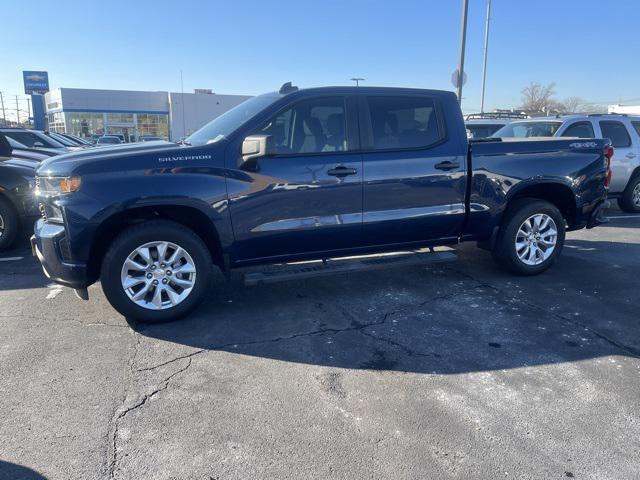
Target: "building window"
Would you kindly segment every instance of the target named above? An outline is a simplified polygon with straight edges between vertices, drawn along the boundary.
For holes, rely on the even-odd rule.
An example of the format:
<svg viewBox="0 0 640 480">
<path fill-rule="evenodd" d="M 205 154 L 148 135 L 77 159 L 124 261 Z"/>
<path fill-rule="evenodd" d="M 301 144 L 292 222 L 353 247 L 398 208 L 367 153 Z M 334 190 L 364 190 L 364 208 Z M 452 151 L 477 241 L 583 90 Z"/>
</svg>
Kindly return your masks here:
<svg viewBox="0 0 640 480">
<path fill-rule="evenodd" d="M 104 134 L 104 130 L 103 113 L 77 112 L 68 112 L 63 115 L 66 115 L 70 128 L 69 133 L 85 138 L 91 137 L 93 135 L 100 135 Z"/>
<path fill-rule="evenodd" d="M 156 136 L 168 139 L 169 135 L 168 128 L 168 116 L 165 114 L 137 114 L 137 122 L 136 127 L 139 138 L 143 136 Z"/>
<path fill-rule="evenodd" d="M 106 118 L 107 116 L 107 125 L 124 124 L 133 124 L 134 120 L 133 119 L 133 113 L 107 113 Z"/>
<path fill-rule="evenodd" d="M 48 129 L 55 132 L 62 133 L 66 133 L 66 129 L 64 113 L 60 112 L 57 112 L 48 114 Z"/>
</svg>

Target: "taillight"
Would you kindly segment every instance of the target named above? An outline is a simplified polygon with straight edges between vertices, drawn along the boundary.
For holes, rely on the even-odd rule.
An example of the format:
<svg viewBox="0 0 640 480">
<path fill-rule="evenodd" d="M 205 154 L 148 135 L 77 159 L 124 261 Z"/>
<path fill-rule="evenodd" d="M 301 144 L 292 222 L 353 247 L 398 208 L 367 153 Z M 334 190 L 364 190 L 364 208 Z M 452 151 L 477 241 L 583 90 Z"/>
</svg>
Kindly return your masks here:
<svg viewBox="0 0 640 480">
<path fill-rule="evenodd" d="M 604 148 L 604 153 L 605 161 L 607 172 L 605 182 L 605 186 L 607 189 L 610 185 L 612 177 L 611 160 L 614 154 L 614 148 L 610 145 L 606 145 Z"/>
</svg>

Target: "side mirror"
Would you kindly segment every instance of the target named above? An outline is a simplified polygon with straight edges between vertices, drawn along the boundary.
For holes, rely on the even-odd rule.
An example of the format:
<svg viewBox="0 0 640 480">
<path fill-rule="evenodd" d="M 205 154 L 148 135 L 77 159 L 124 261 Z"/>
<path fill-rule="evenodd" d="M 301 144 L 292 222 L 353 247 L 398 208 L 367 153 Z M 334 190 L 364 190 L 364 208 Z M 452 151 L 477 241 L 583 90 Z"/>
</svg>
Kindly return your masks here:
<svg viewBox="0 0 640 480">
<path fill-rule="evenodd" d="M 242 144 L 242 164 L 252 159 L 268 156 L 275 154 L 275 146 L 272 135 L 252 135 L 245 138 Z"/>
</svg>

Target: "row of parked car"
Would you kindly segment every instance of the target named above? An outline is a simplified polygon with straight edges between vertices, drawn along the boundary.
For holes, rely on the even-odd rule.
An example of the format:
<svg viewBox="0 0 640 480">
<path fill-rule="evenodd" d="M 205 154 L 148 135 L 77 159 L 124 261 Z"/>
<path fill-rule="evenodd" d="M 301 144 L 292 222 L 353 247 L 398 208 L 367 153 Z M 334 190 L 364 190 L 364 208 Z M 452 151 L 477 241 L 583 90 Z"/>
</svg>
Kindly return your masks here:
<svg viewBox="0 0 640 480">
<path fill-rule="evenodd" d="M 468 139 L 477 140 L 488 138 L 499 138 L 503 141 L 550 138 L 580 138 L 585 139 L 600 138 L 609 139 L 615 150 L 611 163 L 612 175 L 609 198 L 616 198 L 621 209 L 628 212 L 640 213 L 640 116 L 632 116 L 621 114 L 601 114 L 556 116 L 550 117 L 527 118 L 523 115 L 507 113 L 469 114 L 465 121 Z"/>
<path fill-rule="evenodd" d="M 29 148 L 42 150 L 43 149 L 51 149 L 59 153 L 62 151 L 72 151 L 95 146 L 103 146 L 127 143 L 125 136 L 121 134 L 95 134 L 88 138 L 84 138 L 71 134 L 22 128 L 6 128 L 0 128 L 0 133 L 3 133 L 14 148 L 22 149 Z M 163 140 L 163 138 L 158 136 L 144 135 L 139 137 L 139 141 L 143 142 Z"/>
<path fill-rule="evenodd" d="M 69 134 L 21 128 L 0 128 L 0 251 L 9 248 L 21 231 L 30 232 L 36 219 L 41 216 L 33 192 L 35 181 L 35 171 L 42 161 L 54 156 L 91 149 L 99 150 L 105 147 L 124 143 L 124 137 L 116 135 L 104 135 L 90 140 Z M 159 137 L 141 137 L 141 141 L 163 140 Z"/>
</svg>

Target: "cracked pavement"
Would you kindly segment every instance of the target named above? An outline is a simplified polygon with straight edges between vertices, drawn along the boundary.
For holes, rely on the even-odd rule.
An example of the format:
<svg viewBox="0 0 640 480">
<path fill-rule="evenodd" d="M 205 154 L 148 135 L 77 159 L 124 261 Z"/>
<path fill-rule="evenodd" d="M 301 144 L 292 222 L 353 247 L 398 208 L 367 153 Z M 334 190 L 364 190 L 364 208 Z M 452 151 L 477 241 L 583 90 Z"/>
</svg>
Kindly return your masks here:
<svg viewBox="0 0 640 480">
<path fill-rule="evenodd" d="M 640 333 L 638 299 L 640 260 L 640 219 L 614 210 L 612 223 L 594 230 L 569 233 L 564 253 L 552 270 L 539 277 L 513 277 L 495 268 L 488 253 L 469 245 L 459 246 L 456 264 L 405 267 L 245 288 L 236 273 L 229 284 L 214 284 L 204 305 L 186 320 L 162 325 L 130 325 L 108 305 L 98 285 L 90 288 L 90 302 L 79 301 L 68 289 L 56 294 L 27 250 L 21 247 L 0 257 L 24 256 L 23 260 L 0 262 L 0 478 L 100 479 L 393 478 L 546 478 L 617 479 L 636 478 L 640 467 L 640 415 L 637 410 L 640 387 Z M 32 474 L 18 474 L 19 467 L 29 468 Z"/>
</svg>

